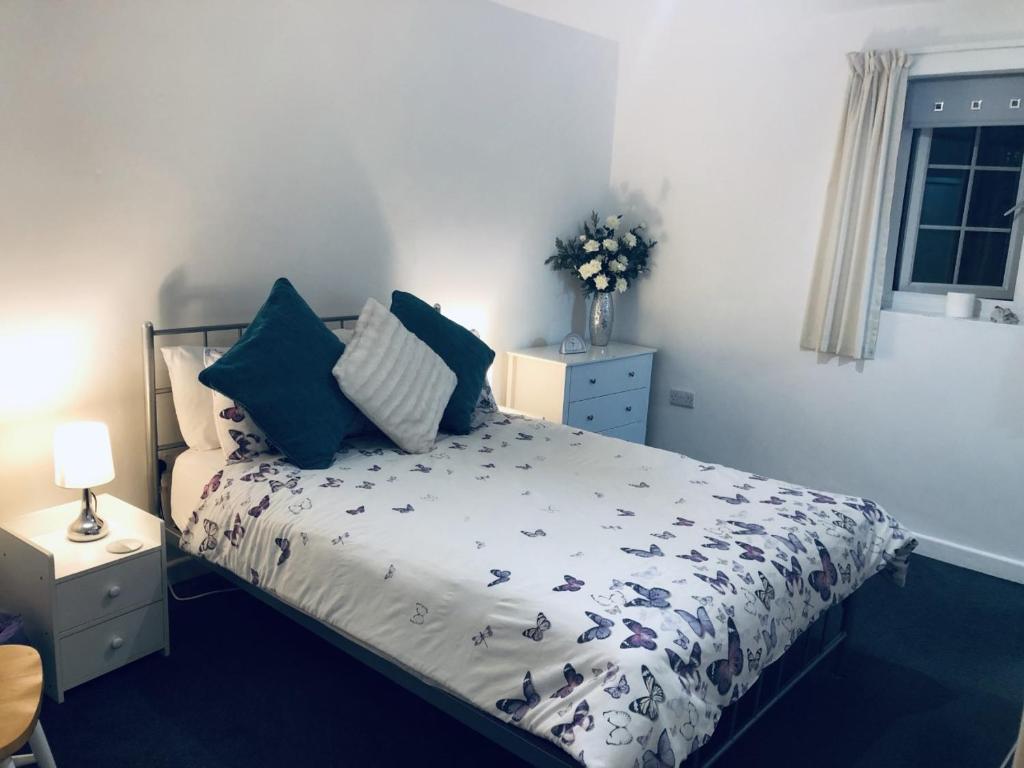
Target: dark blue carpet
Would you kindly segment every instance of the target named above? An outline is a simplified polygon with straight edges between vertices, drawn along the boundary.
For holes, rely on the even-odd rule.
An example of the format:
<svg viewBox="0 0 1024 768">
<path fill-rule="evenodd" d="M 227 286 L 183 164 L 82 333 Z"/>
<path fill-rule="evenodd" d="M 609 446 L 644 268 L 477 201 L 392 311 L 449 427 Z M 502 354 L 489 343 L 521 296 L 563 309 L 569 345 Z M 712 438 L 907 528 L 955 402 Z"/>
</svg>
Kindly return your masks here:
<svg viewBox="0 0 1024 768">
<path fill-rule="evenodd" d="M 46 700 L 42 719 L 59 767 L 229 768 L 255 766 L 513 766 L 519 764 L 496 747 L 241 592 L 171 605 L 172 656 L 152 656 L 69 692 L 63 706 Z M 721 766 L 829 766 L 833 768 L 935 768 L 939 766 L 998 766 L 1015 738 L 1024 690 L 1024 587 L 920 557 L 913 558 L 907 588 L 900 590 L 878 576 L 857 592 L 851 638 L 839 678 L 826 668 L 810 676 L 740 741 Z M 179 594 L 215 586 L 211 576 L 179 586 Z"/>
</svg>

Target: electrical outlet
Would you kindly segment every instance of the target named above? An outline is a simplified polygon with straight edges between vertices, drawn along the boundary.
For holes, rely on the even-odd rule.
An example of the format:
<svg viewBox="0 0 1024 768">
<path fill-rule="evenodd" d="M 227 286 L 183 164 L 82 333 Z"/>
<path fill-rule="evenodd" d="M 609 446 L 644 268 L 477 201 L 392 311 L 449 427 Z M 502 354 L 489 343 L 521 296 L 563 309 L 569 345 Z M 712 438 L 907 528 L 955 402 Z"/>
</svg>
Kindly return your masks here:
<svg viewBox="0 0 1024 768">
<path fill-rule="evenodd" d="M 671 405 L 687 408 L 694 408 L 694 392 L 685 390 L 675 389 L 671 389 L 669 401 Z"/>
</svg>

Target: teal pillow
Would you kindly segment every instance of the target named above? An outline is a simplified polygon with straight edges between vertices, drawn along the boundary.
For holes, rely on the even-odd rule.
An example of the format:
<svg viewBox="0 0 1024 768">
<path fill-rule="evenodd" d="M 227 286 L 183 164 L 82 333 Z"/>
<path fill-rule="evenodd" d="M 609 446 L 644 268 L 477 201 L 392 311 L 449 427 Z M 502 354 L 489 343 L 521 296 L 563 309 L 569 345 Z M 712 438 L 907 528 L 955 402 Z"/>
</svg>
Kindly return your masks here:
<svg viewBox="0 0 1024 768">
<path fill-rule="evenodd" d="M 331 465 L 335 452 L 355 422 L 359 412 L 342 394 L 332 374 L 332 369 L 344 351 L 344 345 L 320 320 L 287 279 L 278 278 L 268 298 L 242 336 L 220 359 L 199 373 L 200 382 L 238 402 L 289 460 L 302 469 L 326 468 Z"/>
<path fill-rule="evenodd" d="M 469 330 L 446 318 L 438 311 L 412 294 L 394 290 L 392 297 L 391 312 L 396 315 L 405 327 L 430 347 L 457 376 L 457 385 L 442 416 L 439 429 L 455 434 L 469 434 L 474 411 L 484 385 L 487 371 L 493 361 L 495 353 Z"/>
</svg>

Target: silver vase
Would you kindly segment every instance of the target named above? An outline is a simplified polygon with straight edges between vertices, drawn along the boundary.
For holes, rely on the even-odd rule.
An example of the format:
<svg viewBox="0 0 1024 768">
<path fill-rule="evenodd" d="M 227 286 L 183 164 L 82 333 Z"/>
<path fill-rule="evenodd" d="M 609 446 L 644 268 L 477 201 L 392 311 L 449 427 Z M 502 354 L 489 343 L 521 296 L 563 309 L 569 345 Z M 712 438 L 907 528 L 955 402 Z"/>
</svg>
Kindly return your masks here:
<svg viewBox="0 0 1024 768">
<path fill-rule="evenodd" d="M 614 307 L 613 294 L 609 292 L 595 293 L 591 301 L 590 314 L 590 340 L 592 345 L 601 347 L 607 346 L 611 339 L 614 319 Z"/>
</svg>

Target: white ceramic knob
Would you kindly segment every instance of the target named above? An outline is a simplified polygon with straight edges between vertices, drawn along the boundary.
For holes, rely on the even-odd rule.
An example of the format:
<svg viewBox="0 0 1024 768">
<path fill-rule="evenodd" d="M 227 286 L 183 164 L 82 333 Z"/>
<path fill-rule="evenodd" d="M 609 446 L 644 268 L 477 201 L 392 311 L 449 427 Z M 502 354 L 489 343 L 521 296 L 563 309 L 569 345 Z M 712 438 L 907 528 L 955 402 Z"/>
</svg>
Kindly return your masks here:
<svg viewBox="0 0 1024 768">
<path fill-rule="evenodd" d="M 115 584 L 108 589 L 108 597 L 115 598 L 119 596 L 121 592 L 121 588 Z"/>
<path fill-rule="evenodd" d="M 117 649 L 121 648 L 124 642 L 120 636 L 114 636 L 111 640 L 110 645 L 112 649 Z"/>
</svg>

